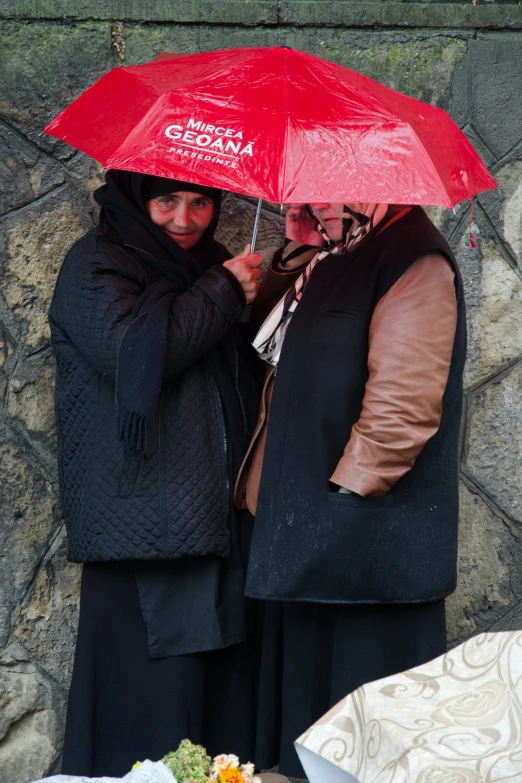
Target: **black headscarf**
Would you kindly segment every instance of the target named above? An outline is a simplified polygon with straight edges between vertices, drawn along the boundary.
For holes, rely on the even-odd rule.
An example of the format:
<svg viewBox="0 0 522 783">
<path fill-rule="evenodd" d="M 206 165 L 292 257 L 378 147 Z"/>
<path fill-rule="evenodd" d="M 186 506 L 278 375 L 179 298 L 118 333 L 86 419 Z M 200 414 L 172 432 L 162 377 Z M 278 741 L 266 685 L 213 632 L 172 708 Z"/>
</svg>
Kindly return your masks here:
<svg viewBox="0 0 522 783">
<path fill-rule="evenodd" d="M 106 175 L 104 185 L 95 191 L 94 198 L 102 209 L 101 217 L 115 230 L 125 244 L 149 254 L 156 259 L 168 262 L 172 268 L 170 274 L 183 275 L 189 285 L 207 268 L 230 258 L 230 254 L 214 237 L 221 211 L 222 194 L 220 190 L 177 180 L 125 171 L 109 170 Z M 179 191 L 194 192 L 209 196 L 215 205 L 212 221 L 195 247 L 188 251 L 184 250 L 150 219 L 146 205 L 148 200 Z"/>
<path fill-rule="evenodd" d="M 230 258 L 230 254 L 213 236 L 219 219 L 221 204 L 221 191 L 181 181 L 129 172 L 112 170 L 106 174 L 106 184 L 95 191 L 94 198 L 102 208 L 100 222 L 106 221 L 141 262 L 159 273 L 157 280 L 149 286 L 137 300 L 132 313 L 132 320 L 127 328 L 119 346 L 116 378 L 116 393 L 119 433 L 129 451 L 146 454 L 149 447 L 149 431 L 159 408 L 160 395 L 164 377 L 171 309 L 175 298 L 189 288 L 207 269 Z M 184 250 L 150 219 L 146 206 L 147 200 L 178 191 L 199 192 L 212 198 L 215 207 L 212 221 L 195 247 L 188 251 Z M 222 398 L 231 398 L 230 385 L 223 376 L 222 363 L 214 358 L 215 373 L 222 377 L 217 379 Z"/>
</svg>

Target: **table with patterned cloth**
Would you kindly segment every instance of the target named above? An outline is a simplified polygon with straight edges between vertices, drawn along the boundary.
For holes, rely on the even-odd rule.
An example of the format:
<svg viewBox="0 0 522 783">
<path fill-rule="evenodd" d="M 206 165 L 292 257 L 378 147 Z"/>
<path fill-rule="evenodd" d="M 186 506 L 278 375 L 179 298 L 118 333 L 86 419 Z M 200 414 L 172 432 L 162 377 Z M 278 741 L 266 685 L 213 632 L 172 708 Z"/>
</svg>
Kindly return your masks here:
<svg viewBox="0 0 522 783">
<path fill-rule="evenodd" d="M 522 780 L 522 631 L 481 634 L 428 663 L 405 672 L 364 685 L 339 702 L 296 741 L 296 749 L 311 783 L 470 783 L 486 783 Z"/>
</svg>

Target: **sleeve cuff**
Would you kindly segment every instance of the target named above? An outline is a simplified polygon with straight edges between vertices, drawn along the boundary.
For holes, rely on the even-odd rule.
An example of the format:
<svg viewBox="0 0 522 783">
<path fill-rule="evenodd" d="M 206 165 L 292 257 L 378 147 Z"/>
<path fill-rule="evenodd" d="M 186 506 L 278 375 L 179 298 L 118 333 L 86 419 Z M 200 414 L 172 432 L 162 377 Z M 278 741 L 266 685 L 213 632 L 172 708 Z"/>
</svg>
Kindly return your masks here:
<svg viewBox="0 0 522 783">
<path fill-rule="evenodd" d="M 232 322 L 238 321 L 241 317 L 246 307 L 246 299 L 242 287 L 233 274 L 227 269 L 220 265 L 215 265 L 208 270 L 205 274 L 196 281 L 195 285 L 201 288 L 215 303 L 221 310 L 228 319 Z"/>
<path fill-rule="evenodd" d="M 333 483 L 350 490 L 360 496 L 381 496 L 387 494 L 392 487 L 377 475 L 360 469 L 347 457 L 343 456 L 339 462 L 334 472 L 330 478 Z"/>
</svg>

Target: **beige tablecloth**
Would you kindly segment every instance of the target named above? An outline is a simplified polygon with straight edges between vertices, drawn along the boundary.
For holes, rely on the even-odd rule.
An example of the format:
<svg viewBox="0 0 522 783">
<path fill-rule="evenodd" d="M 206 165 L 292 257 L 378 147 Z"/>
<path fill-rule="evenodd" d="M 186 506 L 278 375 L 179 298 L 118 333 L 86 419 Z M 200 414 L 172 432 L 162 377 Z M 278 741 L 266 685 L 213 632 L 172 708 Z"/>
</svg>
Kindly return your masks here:
<svg viewBox="0 0 522 783">
<path fill-rule="evenodd" d="M 311 783 L 498 783 L 503 782 L 522 783 L 522 631 L 481 634 L 429 663 L 406 672 L 365 685 L 343 699 L 296 741 L 296 748 Z"/>
</svg>

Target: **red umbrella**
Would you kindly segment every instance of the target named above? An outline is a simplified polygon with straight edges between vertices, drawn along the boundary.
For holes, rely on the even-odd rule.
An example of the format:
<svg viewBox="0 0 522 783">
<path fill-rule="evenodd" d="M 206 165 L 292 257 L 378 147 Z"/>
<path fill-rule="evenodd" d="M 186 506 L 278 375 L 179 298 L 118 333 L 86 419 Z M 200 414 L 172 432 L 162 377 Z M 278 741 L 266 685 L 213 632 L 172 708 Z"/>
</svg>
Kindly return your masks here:
<svg viewBox="0 0 522 783">
<path fill-rule="evenodd" d="M 165 54 L 144 65 L 115 68 L 86 91 L 45 128 L 45 132 L 56 136 L 98 160 L 103 166 L 187 180 L 281 203 L 344 202 L 424 204 L 450 207 L 496 184 L 466 137 L 443 110 L 403 95 L 361 75 L 312 55 L 286 48 L 243 48 L 188 55 Z"/>
</svg>

